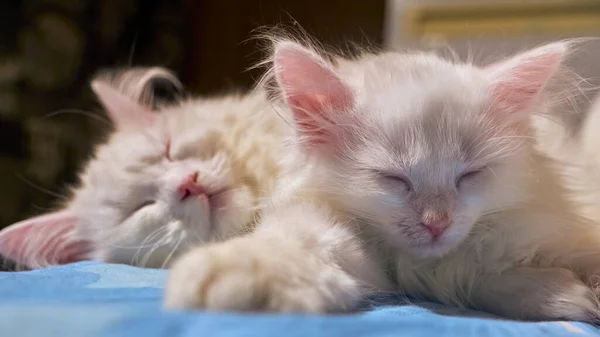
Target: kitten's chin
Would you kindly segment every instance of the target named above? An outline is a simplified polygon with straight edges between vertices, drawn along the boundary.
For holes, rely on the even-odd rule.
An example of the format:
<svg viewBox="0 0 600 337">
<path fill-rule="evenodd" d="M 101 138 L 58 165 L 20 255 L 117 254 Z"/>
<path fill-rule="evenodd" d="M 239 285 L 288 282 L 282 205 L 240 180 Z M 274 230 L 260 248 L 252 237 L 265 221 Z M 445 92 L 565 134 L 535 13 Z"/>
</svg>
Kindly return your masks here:
<svg viewBox="0 0 600 337">
<path fill-rule="evenodd" d="M 439 242 L 434 242 L 418 246 L 411 246 L 407 249 L 415 256 L 419 258 L 430 258 L 441 257 L 447 254 L 453 250 L 457 246 L 453 244 L 442 244 Z"/>
<path fill-rule="evenodd" d="M 418 258 L 433 258 L 445 256 L 455 249 L 460 243 L 460 241 L 453 238 L 448 237 L 445 235 L 435 240 L 430 240 L 429 242 L 415 243 L 409 244 L 404 247 L 408 252 Z"/>
</svg>

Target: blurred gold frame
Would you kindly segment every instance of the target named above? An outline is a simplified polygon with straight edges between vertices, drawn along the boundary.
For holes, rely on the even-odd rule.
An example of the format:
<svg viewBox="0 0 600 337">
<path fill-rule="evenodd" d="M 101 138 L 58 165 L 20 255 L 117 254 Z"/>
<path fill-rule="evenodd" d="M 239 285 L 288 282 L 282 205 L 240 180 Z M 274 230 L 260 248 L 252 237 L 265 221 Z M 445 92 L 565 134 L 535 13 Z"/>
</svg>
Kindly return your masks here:
<svg viewBox="0 0 600 337">
<path fill-rule="evenodd" d="M 488 35 L 501 36 L 531 34 L 550 34 L 563 36 L 576 34 L 600 32 L 600 0 L 574 0 L 509 3 L 501 3 L 482 0 L 478 2 L 430 5 L 417 5 L 407 9 L 405 20 L 406 25 L 404 31 L 408 38 L 420 38 L 430 36 L 461 37 L 484 36 Z"/>
</svg>

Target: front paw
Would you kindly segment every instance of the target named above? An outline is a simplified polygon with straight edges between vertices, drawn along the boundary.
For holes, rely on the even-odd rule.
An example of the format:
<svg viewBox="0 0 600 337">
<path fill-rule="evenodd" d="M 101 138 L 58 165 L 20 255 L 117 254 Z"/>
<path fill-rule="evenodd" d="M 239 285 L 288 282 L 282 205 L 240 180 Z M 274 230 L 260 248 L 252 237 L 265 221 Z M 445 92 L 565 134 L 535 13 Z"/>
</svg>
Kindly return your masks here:
<svg viewBox="0 0 600 337">
<path fill-rule="evenodd" d="M 360 299 L 360 290 L 357 282 L 334 265 L 325 261 L 305 250 L 272 242 L 262 242 L 251 237 L 235 239 L 221 244 L 195 249 L 189 252 L 176 262 L 170 273 L 165 296 L 165 307 L 173 309 L 196 309 L 242 311 L 266 311 L 316 313 L 342 311 L 352 308 Z"/>
</svg>

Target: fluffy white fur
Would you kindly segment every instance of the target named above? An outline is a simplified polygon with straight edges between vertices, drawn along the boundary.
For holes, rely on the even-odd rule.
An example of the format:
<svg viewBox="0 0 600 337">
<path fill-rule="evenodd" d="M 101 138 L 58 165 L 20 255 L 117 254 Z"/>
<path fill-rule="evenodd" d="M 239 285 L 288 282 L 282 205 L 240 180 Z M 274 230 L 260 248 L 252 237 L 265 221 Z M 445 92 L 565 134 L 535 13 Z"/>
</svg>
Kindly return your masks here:
<svg viewBox="0 0 600 337">
<path fill-rule="evenodd" d="M 276 89 L 292 114 L 299 138 L 298 148 L 316 162 L 298 191 L 299 201 L 315 200 L 331 209 L 337 220 L 333 223 L 326 215 L 318 218 L 290 210 L 274 218 L 278 226 L 268 226 L 245 238 L 194 250 L 173 269 L 166 296 L 168 307 L 246 310 L 330 311 L 344 309 L 367 292 L 352 285 L 365 282 L 364 271 L 355 272 L 372 258 L 379 262 L 372 267 L 393 263 L 398 289 L 412 296 L 433 299 L 446 303 L 478 308 L 515 319 L 566 319 L 590 321 L 598 318 L 598 303 L 594 290 L 598 269 L 600 230 L 597 225 L 578 215 L 553 167 L 553 162 L 537 151 L 530 121 L 535 114 L 546 110 L 553 94 L 548 85 L 560 71 L 569 48 L 567 41 L 549 44 L 486 67 L 450 62 L 430 54 L 381 53 L 365 55 L 353 60 L 327 61 L 318 51 L 289 40 L 275 40 L 271 73 Z M 359 259 L 345 263 L 344 241 L 315 239 L 329 227 L 339 228 L 356 239 Z M 193 288 L 181 289 L 185 280 Z M 279 239 L 272 239 L 277 231 L 283 233 Z M 324 270 L 325 281 L 316 269 Z M 437 227 L 435 237 L 430 227 Z M 314 248 L 303 251 L 297 247 Z"/>
<path fill-rule="evenodd" d="M 148 127 L 140 129 L 124 130 L 113 135 L 107 144 L 98 149 L 94 161 L 90 163 L 82 176 L 82 187 L 77 190 L 70 205 L 80 220 L 80 235 L 96 242 L 95 259 L 154 267 L 167 266 L 173 256 L 190 246 L 225 239 L 245 232 L 255 221 L 264 198 L 274 187 L 286 156 L 281 149 L 281 140 L 288 127 L 271 113 L 264 113 L 264 96 L 258 92 L 248 96 L 231 96 L 181 102 L 178 106 L 161 111 L 159 118 Z M 192 172 L 198 172 L 198 182 L 212 194 L 207 201 L 203 197 L 181 200 L 176 190 L 179 183 Z"/>
<path fill-rule="evenodd" d="M 108 262 L 150 267 L 167 267 L 182 253 L 194 247 L 188 254 L 184 254 L 172 271 L 166 293 L 166 305 L 172 308 L 247 309 L 312 312 L 337 311 L 353 307 L 367 292 L 392 289 L 379 258 L 366 254 L 366 248 L 353 228 L 335 218 L 334 214 L 306 189 L 298 190 L 313 171 L 313 160 L 297 150 L 291 115 L 271 104 L 264 91 L 259 89 L 245 95 L 229 95 L 207 99 L 185 100 L 174 106 L 150 110 L 147 82 L 166 73 L 161 69 L 93 81 L 92 86 L 116 127 L 106 143 L 100 146 L 81 174 L 81 183 L 73 192 L 73 197 L 61 210 L 15 224 L 0 233 L 0 252 L 26 266 L 36 268 L 90 258 Z M 196 180 L 209 194 L 183 198 L 177 189 L 183 180 L 196 173 Z"/>
<path fill-rule="evenodd" d="M 550 154 L 558 163 L 558 169 L 566 183 L 569 190 L 569 196 L 574 202 L 580 213 L 596 222 L 600 221 L 600 178 L 599 174 L 600 164 L 600 139 L 598 131 L 600 124 L 600 96 L 596 96 L 584 118 L 583 122 L 579 128 L 569 128 L 563 124 L 550 121 L 541 121 L 536 126 L 543 150 Z"/>
<path fill-rule="evenodd" d="M 595 286 L 596 264 L 600 231 L 596 224 L 578 216 L 549 160 L 537 152 L 529 123 L 532 114 L 545 110 L 546 84 L 557 73 L 568 50 L 568 43 L 555 43 L 538 48 L 482 69 L 468 64 L 454 64 L 432 55 L 407 55 L 387 53 L 340 65 L 336 75 L 354 92 L 354 107 L 343 112 L 336 111 L 334 141 L 325 147 L 327 156 L 321 156 L 321 162 L 329 168 L 330 176 L 321 176 L 318 186 L 330 186 L 326 191 L 339 203 L 336 207 L 364 220 L 365 227 L 379 234 L 396 253 L 392 258 L 398 267 L 396 274 L 400 289 L 411 295 L 439 300 L 446 303 L 478 307 L 513 318 L 591 320 L 597 318 L 597 302 L 591 288 Z M 422 225 L 429 213 L 448 215 L 449 226 L 442 236 L 434 238 Z"/>
<path fill-rule="evenodd" d="M 181 96 L 185 90 L 182 84 L 175 74 L 165 68 L 157 67 L 133 67 L 122 69 L 107 69 L 98 73 L 93 80 L 109 84 L 113 88 L 124 96 L 129 98 L 133 101 L 150 108 L 156 108 L 167 105 L 157 93 L 157 88 L 170 89 L 170 94 L 176 97 Z"/>
<path fill-rule="evenodd" d="M 194 309 L 317 313 L 346 311 L 354 308 L 366 294 L 393 289 L 384 271 L 383 260 L 373 255 L 368 255 L 364 244 L 353 228 L 333 217 L 329 208 L 305 202 L 297 202 L 265 211 L 265 216 L 252 234 L 215 244 L 197 248 L 184 255 L 173 267 L 166 287 L 165 306 L 171 309 Z"/>
<path fill-rule="evenodd" d="M 265 99 L 262 103 L 265 110 L 288 126 L 289 134 L 281 142 L 285 149 L 285 168 L 278 177 L 278 182 L 260 211 L 260 219 L 254 225 L 251 234 L 207 245 L 200 245 L 182 256 L 172 267 L 165 294 L 165 306 L 171 309 L 245 310 L 250 311 L 297 312 L 338 312 L 352 309 L 369 293 L 392 290 L 385 260 L 359 234 L 359 230 L 352 221 L 344 216 L 340 217 L 329 207 L 325 196 L 320 193 L 320 188 L 314 188 L 306 181 L 321 174 L 322 166 L 314 164 L 315 158 L 304 153 L 298 145 L 299 134 L 293 127 L 294 123 L 291 111 L 286 107 Z M 255 158 L 259 161 L 265 158 Z"/>
<path fill-rule="evenodd" d="M 170 73 L 159 68 L 129 70 L 116 76 L 103 76 L 93 82 L 92 86 L 115 125 L 115 130 L 104 144 L 100 145 L 81 173 L 79 186 L 73 189 L 71 198 L 60 210 L 9 226 L 0 235 L 0 253 L 26 267 L 34 268 L 86 259 L 151 267 L 167 267 L 180 252 L 190 247 L 247 233 L 260 216 L 260 210 L 286 170 L 291 154 L 283 142 L 291 133 L 289 126 L 268 107 L 265 95 L 260 91 L 245 95 L 232 94 L 220 97 L 184 100 L 173 106 L 162 107 L 156 112 L 149 110 L 152 105 L 150 82 L 157 79 L 177 81 Z M 197 173 L 197 182 L 207 191 L 207 195 L 183 200 L 176 187 L 192 173 Z"/>
<path fill-rule="evenodd" d="M 570 44 L 549 44 L 486 67 L 450 62 L 431 54 L 381 53 L 363 55 L 353 60 L 324 58 L 319 51 L 289 40 L 275 40 L 270 74 L 280 99 L 270 103 L 261 88 L 247 95 L 185 102 L 154 115 L 104 83 L 93 84 L 118 129 L 88 165 L 69 205 L 61 212 L 49 216 L 46 223 L 54 224 L 58 218 L 75 224 L 74 236 L 91 244 L 90 256 L 107 261 L 164 267 L 187 247 L 196 246 L 173 264 L 165 295 L 166 307 L 253 311 L 332 312 L 349 310 L 370 292 L 395 289 L 411 295 L 485 310 L 511 318 L 597 320 L 598 302 L 594 290 L 598 273 L 600 231 L 597 224 L 579 216 L 550 160 L 538 152 L 530 123 L 534 115 L 549 108 L 547 98 L 554 94 L 548 85 L 560 70 Z M 203 197 L 181 200 L 174 187 L 191 172 L 197 172 L 203 186 L 220 200 Z"/>
</svg>

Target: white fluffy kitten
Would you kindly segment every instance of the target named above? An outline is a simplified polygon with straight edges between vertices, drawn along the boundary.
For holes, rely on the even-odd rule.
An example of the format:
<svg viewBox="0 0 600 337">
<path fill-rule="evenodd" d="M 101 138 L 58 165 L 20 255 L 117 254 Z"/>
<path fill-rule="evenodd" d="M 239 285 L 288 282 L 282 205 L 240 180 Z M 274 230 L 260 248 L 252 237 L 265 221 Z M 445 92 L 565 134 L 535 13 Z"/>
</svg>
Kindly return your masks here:
<svg viewBox="0 0 600 337">
<path fill-rule="evenodd" d="M 275 70 L 288 101 L 300 107 L 296 114 L 321 117 L 312 119 L 319 130 L 332 130 L 314 151 L 331 173 L 319 186 L 330 186 L 324 191 L 340 202 L 336 207 L 362 219 L 398 253 L 393 258 L 398 266 L 397 279 L 401 289 L 411 295 L 480 308 L 513 318 L 540 319 L 564 318 L 586 320 L 598 318 L 597 301 L 592 291 L 598 271 L 600 228 L 577 216 L 548 160 L 535 150 L 529 123 L 531 114 L 546 110 L 546 84 L 557 73 L 568 50 L 568 43 L 554 43 L 483 68 L 467 64 L 454 64 L 431 55 L 380 54 L 342 65 L 335 71 L 317 68 L 324 61 L 296 46 L 280 47 Z M 306 91 L 309 75 L 314 74 L 314 85 L 326 78 L 338 78 L 338 86 L 330 84 L 324 92 Z M 304 101 L 310 97 L 327 98 L 336 104 L 320 112 Z M 304 69 L 302 81 L 298 80 L 300 69 Z"/>
<path fill-rule="evenodd" d="M 191 251 L 174 266 L 166 295 L 167 307 L 212 309 L 322 311 L 346 309 L 372 288 L 352 285 L 369 285 L 363 269 L 372 257 L 380 266 L 393 262 L 398 289 L 412 296 L 482 309 L 511 318 L 524 319 L 566 319 L 590 321 L 598 318 L 598 301 L 592 289 L 599 274 L 600 228 L 577 215 L 549 159 L 537 152 L 530 124 L 532 115 L 548 109 L 549 83 L 560 70 L 570 44 L 561 42 L 549 44 L 486 67 L 449 62 L 431 54 L 380 53 L 332 64 L 313 50 L 288 40 L 275 41 L 272 72 L 282 97 L 292 112 L 301 142 L 297 146 L 317 163 L 299 191 L 306 201 L 311 199 L 328 206 L 336 217 L 336 224 L 325 213 L 303 217 L 299 211 L 280 212 L 250 236 Z M 329 228 L 345 228 L 341 233 L 352 234 L 343 241 L 318 236 Z M 356 241 L 354 258 L 349 260 L 343 243 Z M 359 244 L 381 240 L 381 244 L 364 247 Z M 371 271 L 375 275 L 385 275 L 384 269 Z M 385 288 L 382 283 L 370 286 Z"/>
<path fill-rule="evenodd" d="M 0 253 L 23 266 L 34 268 L 86 259 L 151 267 L 165 267 L 182 251 L 191 246 L 224 239 L 247 232 L 256 220 L 263 200 L 274 187 L 285 164 L 288 151 L 282 147 L 282 139 L 291 132 L 289 126 L 273 112 L 265 112 L 265 96 L 258 91 L 248 95 L 231 95 L 215 98 L 184 100 L 174 106 L 162 107 L 157 113 L 134 101 L 139 100 L 148 106 L 154 101 L 148 89 L 149 82 L 161 81 L 181 87 L 176 78 L 163 68 L 135 69 L 113 76 L 105 76 L 92 82 L 92 87 L 107 111 L 116 128 L 106 143 L 99 146 L 81 174 L 79 186 L 73 189 L 71 198 L 61 210 L 12 225 L 0 232 Z"/>
</svg>

